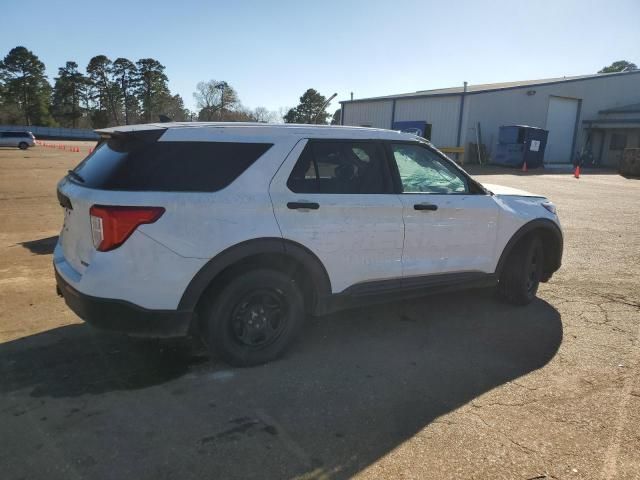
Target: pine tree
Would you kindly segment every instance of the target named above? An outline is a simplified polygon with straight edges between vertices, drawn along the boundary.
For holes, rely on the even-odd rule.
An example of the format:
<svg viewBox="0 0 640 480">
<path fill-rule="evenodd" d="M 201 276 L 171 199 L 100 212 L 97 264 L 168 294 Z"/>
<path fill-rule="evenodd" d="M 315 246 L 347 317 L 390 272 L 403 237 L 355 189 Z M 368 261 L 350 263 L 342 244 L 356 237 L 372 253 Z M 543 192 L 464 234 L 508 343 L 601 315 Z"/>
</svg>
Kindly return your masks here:
<svg viewBox="0 0 640 480">
<path fill-rule="evenodd" d="M 330 114 L 323 108 L 326 101 L 326 98 L 314 89 L 308 89 L 300 98 L 299 105 L 289 110 L 284 117 L 285 123 L 325 124 L 327 124 Z"/>
<path fill-rule="evenodd" d="M 81 104 L 85 99 L 87 92 L 88 80 L 82 73 L 78 71 L 78 66 L 76 62 L 68 61 L 64 67 L 59 68 L 59 75 L 55 80 L 51 110 L 57 122 L 65 127 L 77 128 L 79 120 L 83 115 Z"/>
<path fill-rule="evenodd" d="M 147 58 L 136 61 L 137 70 L 136 95 L 140 103 L 142 111 L 141 115 L 143 122 L 157 121 L 160 114 L 166 114 L 163 110 L 163 105 L 170 96 L 168 85 L 168 79 L 164 72 L 165 67 L 156 60 L 151 58 Z"/>
<path fill-rule="evenodd" d="M 87 74 L 92 86 L 92 96 L 94 103 L 96 109 L 93 114 L 93 124 L 97 127 L 120 124 L 118 112 L 119 108 L 117 103 L 119 91 L 118 85 L 113 80 L 113 64 L 111 60 L 102 54 L 94 57 L 89 61 L 87 68 Z"/>
<path fill-rule="evenodd" d="M 124 120 L 126 125 L 136 122 L 139 115 L 139 104 L 135 94 L 138 80 L 138 71 L 136 65 L 126 58 L 117 58 L 113 63 L 112 73 L 119 89 L 119 99 L 122 105 Z"/>
<path fill-rule="evenodd" d="M 15 122 L 22 122 L 26 125 L 39 125 L 46 126 L 54 124 L 49 111 L 49 106 L 51 94 L 51 88 L 45 76 L 45 66 L 34 53 L 21 45 L 12 49 L 0 63 L 0 79 L 3 83 L 2 91 L 3 97 L 2 106 L 8 109 L 12 108 L 19 113 L 19 118 L 15 118 Z"/>
</svg>

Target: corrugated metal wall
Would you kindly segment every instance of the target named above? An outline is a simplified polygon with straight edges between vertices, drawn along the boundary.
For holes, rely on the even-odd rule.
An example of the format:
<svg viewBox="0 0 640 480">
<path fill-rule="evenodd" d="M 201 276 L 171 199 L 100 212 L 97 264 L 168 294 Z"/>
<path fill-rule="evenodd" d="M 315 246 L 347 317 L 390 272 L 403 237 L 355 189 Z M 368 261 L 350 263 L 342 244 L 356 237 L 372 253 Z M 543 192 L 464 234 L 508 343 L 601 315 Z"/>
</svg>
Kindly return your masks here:
<svg viewBox="0 0 640 480">
<path fill-rule="evenodd" d="M 383 128 L 387 129 L 391 128 L 391 122 L 393 103 L 392 101 L 376 101 L 372 102 L 362 102 L 345 104 L 344 113 L 344 125 L 357 126 L 369 126 L 377 128 Z"/>
<path fill-rule="evenodd" d="M 456 146 L 458 118 L 459 118 L 460 96 L 448 96 L 446 97 L 439 97 L 397 100 L 396 106 L 395 117 L 395 121 L 425 121 L 432 124 L 432 135 L 431 140 L 437 147 Z"/>
<path fill-rule="evenodd" d="M 462 137 L 466 146 L 468 142 L 475 142 L 475 130 L 477 122 L 481 122 L 482 142 L 494 153 L 497 140 L 498 130 L 501 125 L 523 124 L 547 129 L 547 115 L 550 96 L 558 96 L 582 100 L 576 138 L 575 151 L 580 151 L 583 145 L 585 131 L 582 125 L 582 120 L 590 120 L 598 118 L 598 111 L 612 107 L 640 103 L 640 74 L 598 77 L 597 78 L 543 86 L 534 86 L 509 90 L 467 95 L 465 109 L 466 113 L 463 123 Z M 545 158 L 545 163 L 549 160 L 557 162 L 570 163 L 572 159 L 549 159 Z M 534 95 L 528 95 L 527 91 L 535 91 Z"/>
<path fill-rule="evenodd" d="M 438 146 L 455 146 L 460 102 L 460 96 L 450 96 L 448 97 L 439 97 L 415 99 L 400 99 L 396 100 L 395 121 L 425 121 L 432 124 L 432 142 Z M 393 113 L 393 101 L 371 101 L 345 104 L 344 125 L 359 126 L 369 126 L 388 129 L 392 127 L 391 121 Z"/>
<path fill-rule="evenodd" d="M 481 122 L 482 140 L 492 154 L 495 150 L 499 126 L 511 124 L 522 124 L 546 128 L 549 97 L 556 96 L 582 100 L 576 134 L 575 151 L 580 151 L 584 142 L 584 129 L 581 121 L 597 119 L 599 110 L 636 103 L 640 103 L 640 74 L 622 74 L 624 75 L 607 76 L 542 86 L 530 86 L 506 90 L 466 95 L 461 134 L 461 145 L 467 149 L 469 142 L 476 142 L 476 125 Z M 460 95 L 439 97 L 403 98 L 396 100 L 395 121 L 426 121 L 432 124 L 432 141 L 438 147 L 455 146 L 460 104 Z M 344 125 L 367 125 L 382 128 L 391 128 L 393 100 L 345 104 Z M 551 160 L 558 162 L 571 162 L 571 158 Z M 527 91 L 535 91 L 534 95 L 527 95 Z"/>
</svg>

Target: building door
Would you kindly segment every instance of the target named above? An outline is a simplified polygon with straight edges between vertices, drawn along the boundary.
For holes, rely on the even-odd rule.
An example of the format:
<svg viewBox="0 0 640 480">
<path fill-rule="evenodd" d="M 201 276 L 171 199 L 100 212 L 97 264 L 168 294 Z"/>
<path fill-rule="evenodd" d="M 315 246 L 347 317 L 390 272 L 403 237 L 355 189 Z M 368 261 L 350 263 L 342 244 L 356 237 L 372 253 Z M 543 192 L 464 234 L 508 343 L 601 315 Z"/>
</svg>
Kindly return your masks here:
<svg viewBox="0 0 640 480">
<path fill-rule="evenodd" d="M 576 124 L 579 101 L 574 99 L 550 96 L 546 124 L 546 128 L 549 132 L 547 144 L 544 159 L 544 163 L 554 164 L 557 163 L 572 163 L 571 152 Z"/>
</svg>

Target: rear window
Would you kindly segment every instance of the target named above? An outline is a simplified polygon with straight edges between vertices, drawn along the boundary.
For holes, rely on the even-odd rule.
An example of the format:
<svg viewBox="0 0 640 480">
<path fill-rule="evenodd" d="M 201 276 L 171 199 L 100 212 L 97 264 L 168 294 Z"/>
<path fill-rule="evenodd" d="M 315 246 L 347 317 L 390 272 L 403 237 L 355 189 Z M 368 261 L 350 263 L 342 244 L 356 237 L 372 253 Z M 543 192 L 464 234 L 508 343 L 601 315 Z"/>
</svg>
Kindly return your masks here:
<svg viewBox="0 0 640 480">
<path fill-rule="evenodd" d="M 87 187 L 106 190 L 210 192 L 222 189 L 231 183 L 270 148 L 273 144 L 257 143 L 206 142 L 156 142 L 157 134 L 150 139 L 148 135 L 129 135 L 118 136 L 101 142 L 94 152 L 88 157 L 74 170 L 80 177 L 71 175 L 70 179 Z"/>
</svg>

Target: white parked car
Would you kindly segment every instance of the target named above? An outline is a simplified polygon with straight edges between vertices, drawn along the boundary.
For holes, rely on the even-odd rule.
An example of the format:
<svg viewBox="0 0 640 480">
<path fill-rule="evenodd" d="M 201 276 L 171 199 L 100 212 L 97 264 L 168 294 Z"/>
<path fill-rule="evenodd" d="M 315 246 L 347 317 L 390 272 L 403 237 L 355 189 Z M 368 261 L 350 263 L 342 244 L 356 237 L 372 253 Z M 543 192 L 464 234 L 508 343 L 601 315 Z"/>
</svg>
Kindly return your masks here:
<svg viewBox="0 0 640 480">
<path fill-rule="evenodd" d="M 175 123 L 116 127 L 97 131 L 103 137 L 96 149 L 58 184 L 58 197 L 66 215 L 54 256 L 58 290 L 72 310 L 89 323 L 107 329 L 148 336 L 200 335 L 212 351 L 233 364 L 254 365 L 279 357 L 301 329 L 307 314 L 320 315 L 348 306 L 419 295 L 454 288 L 493 286 L 510 302 L 525 305 L 535 297 L 539 282 L 547 281 L 561 265 L 563 239 L 554 205 L 543 197 L 508 188 L 481 185 L 424 139 L 393 131 L 365 128 L 294 125 Z"/>
<path fill-rule="evenodd" d="M 35 137 L 32 132 L 22 131 L 0 131 L 0 147 L 16 147 L 25 150 L 30 147 L 35 146 Z"/>
</svg>

